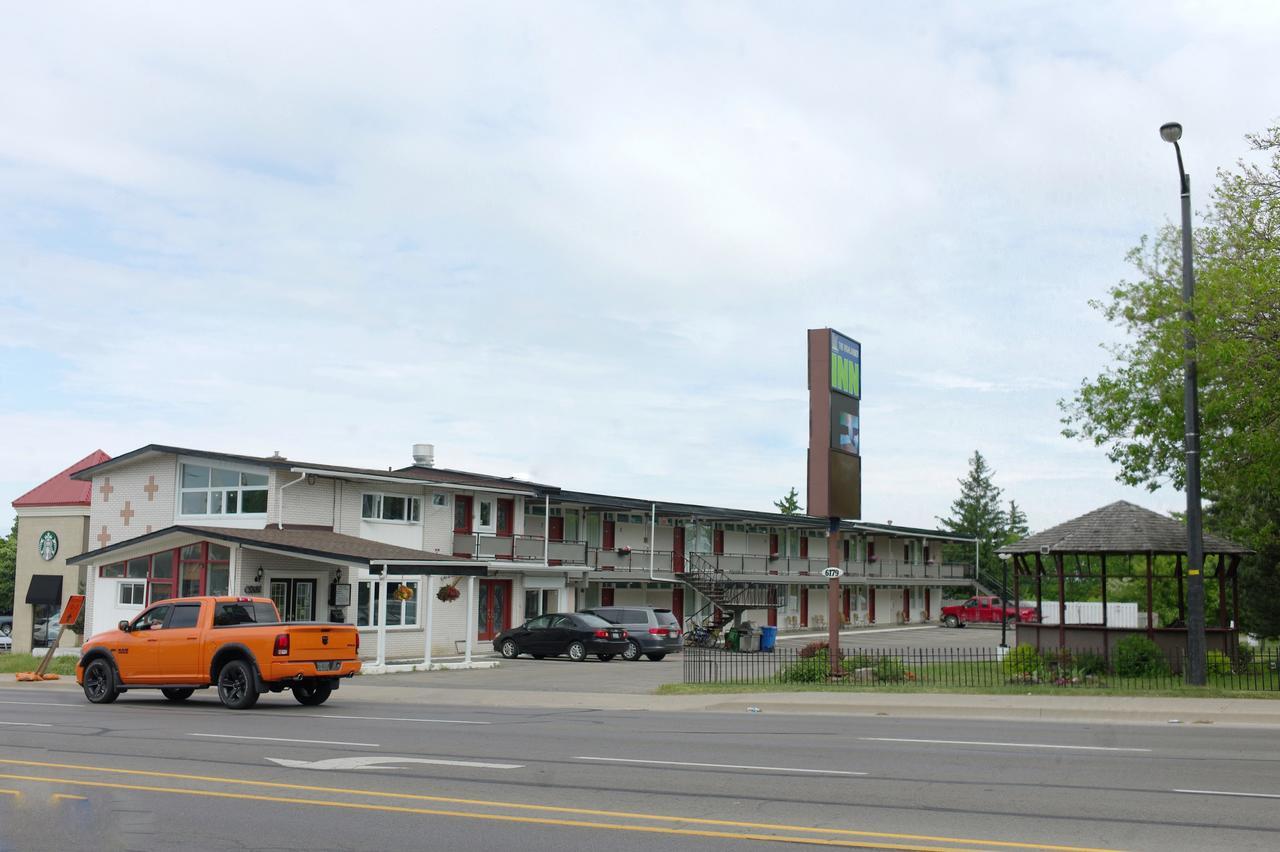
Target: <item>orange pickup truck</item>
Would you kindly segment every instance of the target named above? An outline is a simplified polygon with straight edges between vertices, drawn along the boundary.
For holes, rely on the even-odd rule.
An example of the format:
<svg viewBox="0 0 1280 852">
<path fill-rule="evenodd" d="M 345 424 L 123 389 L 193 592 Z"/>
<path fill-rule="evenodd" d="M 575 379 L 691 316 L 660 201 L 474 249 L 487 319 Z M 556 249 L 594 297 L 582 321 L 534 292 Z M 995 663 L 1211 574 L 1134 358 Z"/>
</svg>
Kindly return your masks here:
<svg viewBox="0 0 1280 852">
<path fill-rule="evenodd" d="M 353 625 L 318 623 L 282 623 L 271 599 L 241 597 L 190 597 L 158 601 L 131 621 L 119 621 L 118 629 L 94 635 L 85 642 L 75 675 L 90 703 L 108 704 L 130 689 L 160 689 L 166 698 L 177 703 L 188 699 L 195 690 L 216 686 L 221 702 L 230 709 L 250 709 L 264 692 L 280 692 L 289 687 L 301 705 L 322 705 L 343 679 L 360 671 L 358 631 Z"/>
</svg>

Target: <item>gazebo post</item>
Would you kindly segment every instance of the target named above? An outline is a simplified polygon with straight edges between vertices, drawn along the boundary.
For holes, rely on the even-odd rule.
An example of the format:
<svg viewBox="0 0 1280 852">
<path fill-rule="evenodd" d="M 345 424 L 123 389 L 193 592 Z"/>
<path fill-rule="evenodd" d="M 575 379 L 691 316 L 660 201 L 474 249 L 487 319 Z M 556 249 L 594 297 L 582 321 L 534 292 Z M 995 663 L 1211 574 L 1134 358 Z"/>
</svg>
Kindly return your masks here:
<svg viewBox="0 0 1280 852">
<path fill-rule="evenodd" d="M 1107 586 L 1106 554 L 1104 551 L 1101 555 L 1101 590 L 1102 612 L 1104 658 L 1109 661 L 1110 660 L 1109 649 L 1109 628 Z"/>
<path fill-rule="evenodd" d="M 1176 557 L 1177 597 L 1179 618 L 1179 622 L 1185 625 L 1186 621 L 1184 589 L 1182 554 L 1178 553 Z"/>
<path fill-rule="evenodd" d="M 1151 551 L 1147 550 L 1147 638 L 1155 642 L 1156 634 L 1156 614 L 1151 611 L 1155 606 L 1152 600 L 1151 588 L 1152 582 L 1152 573 L 1155 573 L 1155 567 L 1151 564 L 1156 561 L 1153 560 Z"/>
<path fill-rule="evenodd" d="M 1239 609 L 1238 565 L 1240 560 L 1239 554 L 1232 554 L 1230 562 L 1230 572 L 1232 580 L 1232 594 L 1233 618 L 1231 635 L 1233 652 L 1238 654 Z"/>
<path fill-rule="evenodd" d="M 1043 624 L 1043 607 L 1042 588 L 1043 566 L 1041 556 L 1037 553 L 1035 556 L 1036 574 L 1036 607 L 1038 623 Z M 1037 629 L 1037 643 L 1036 641 L 1037 652 L 1041 647 L 1041 631 Z"/>
<path fill-rule="evenodd" d="M 1016 610 L 1021 614 L 1020 583 L 1020 576 L 1019 563 L 1022 558 L 1019 554 L 1014 554 L 1013 589 L 1014 605 Z M 1017 644 L 1017 629 L 1015 626 L 1015 647 Z M 1022 565 L 1025 567 L 1025 560 Z M 1021 623 L 1020 617 L 1018 623 Z"/>
<path fill-rule="evenodd" d="M 1226 604 L 1226 588 L 1224 568 L 1225 555 L 1219 552 L 1217 562 L 1217 575 L 1219 590 L 1219 599 L 1218 603 L 1219 615 L 1219 626 L 1224 629 L 1228 628 Z"/>
<path fill-rule="evenodd" d="M 1054 559 L 1058 582 L 1059 638 L 1058 643 L 1059 651 L 1064 650 L 1066 645 L 1065 638 L 1066 619 L 1065 596 L 1065 567 L 1063 554 L 1057 553 Z"/>
</svg>

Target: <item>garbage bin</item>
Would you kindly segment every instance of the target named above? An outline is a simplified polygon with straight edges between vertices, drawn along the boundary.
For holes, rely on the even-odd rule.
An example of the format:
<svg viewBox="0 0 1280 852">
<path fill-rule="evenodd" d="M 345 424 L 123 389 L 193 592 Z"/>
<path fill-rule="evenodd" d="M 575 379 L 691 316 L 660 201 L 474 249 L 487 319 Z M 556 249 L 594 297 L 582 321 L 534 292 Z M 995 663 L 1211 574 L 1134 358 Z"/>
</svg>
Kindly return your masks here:
<svg viewBox="0 0 1280 852">
<path fill-rule="evenodd" d="M 777 626 L 765 626 L 761 628 L 760 651 L 770 652 L 774 651 L 776 643 L 777 633 Z"/>
<path fill-rule="evenodd" d="M 740 637 L 741 650 L 745 652 L 759 652 L 761 648 L 761 633 L 753 631 L 749 633 L 745 633 Z"/>
<path fill-rule="evenodd" d="M 736 628 L 730 628 L 727 633 L 726 644 L 726 650 L 738 651 L 739 647 L 740 631 Z"/>
</svg>

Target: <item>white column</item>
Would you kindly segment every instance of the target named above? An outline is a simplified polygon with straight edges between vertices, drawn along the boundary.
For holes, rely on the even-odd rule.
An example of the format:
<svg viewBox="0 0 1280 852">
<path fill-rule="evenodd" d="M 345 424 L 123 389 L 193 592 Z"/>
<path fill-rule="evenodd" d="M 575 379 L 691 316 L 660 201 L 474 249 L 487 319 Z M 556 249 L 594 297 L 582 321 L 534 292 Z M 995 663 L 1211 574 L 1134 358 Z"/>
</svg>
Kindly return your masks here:
<svg viewBox="0 0 1280 852">
<path fill-rule="evenodd" d="M 473 649 L 477 628 L 476 620 L 478 615 L 477 606 L 477 583 L 475 575 L 468 577 L 467 592 L 467 601 L 468 611 L 466 619 L 466 627 L 467 631 L 465 643 L 465 654 L 464 661 L 468 666 L 471 662 Z"/>
<path fill-rule="evenodd" d="M 387 567 L 383 564 L 378 586 L 379 593 L 378 598 L 377 654 L 376 665 L 386 665 L 386 629 L 387 597 Z"/>
<path fill-rule="evenodd" d="M 429 668 L 432 662 L 433 616 L 433 602 L 435 597 L 433 587 L 433 577 L 428 574 L 424 579 L 426 612 L 425 616 L 424 665 Z"/>
<path fill-rule="evenodd" d="M 550 518 L 549 495 L 544 495 L 544 565 L 549 565 L 549 534 Z"/>
</svg>

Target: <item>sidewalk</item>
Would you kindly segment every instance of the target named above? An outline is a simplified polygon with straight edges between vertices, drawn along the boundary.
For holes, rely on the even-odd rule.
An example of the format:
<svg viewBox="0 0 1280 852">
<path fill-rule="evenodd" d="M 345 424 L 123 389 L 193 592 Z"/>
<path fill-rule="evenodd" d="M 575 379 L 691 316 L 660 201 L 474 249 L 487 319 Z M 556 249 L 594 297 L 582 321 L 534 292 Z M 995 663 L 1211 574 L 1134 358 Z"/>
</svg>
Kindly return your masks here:
<svg viewBox="0 0 1280 852">
<path fill-rule="evenodd" d="M 759 712 L 786 715 L 880 716 L 918 718 L 1082 722 L 1133 724 L 1198 724 L 1280 727 L 1280 700 L 1119 697 L 1078 695 L 983 695 L 912 693 L 753 693 L 701 695 L 665 695 L 471 688 L 457 689 L 431 683 L 437 672 L 394 676 L 405 685 L 361 683 L 360 677 L 344 682 L 335 698 L 346 703 L 370 702 L 492 708 L 522 708 L 615 711 L 745 713 L 756 707 Z M 73 679 L 18 685 L 10 674 L 0 675 L 0 685 L 9 697 L 19 688 L 34 695 L 81 695 Z"/>
</svg>

